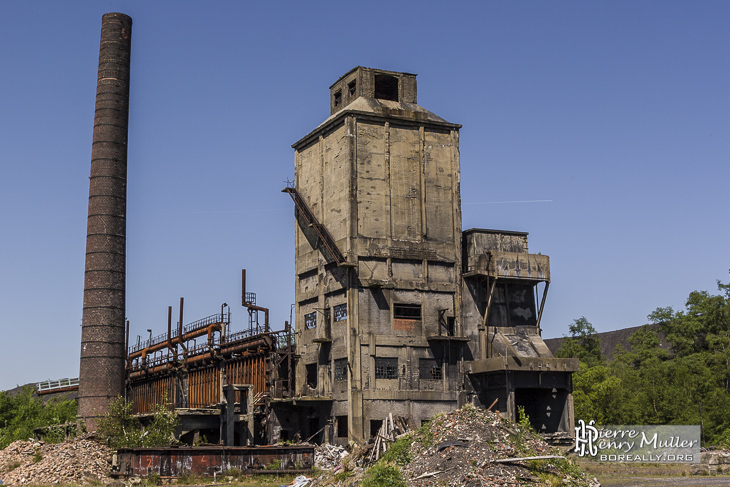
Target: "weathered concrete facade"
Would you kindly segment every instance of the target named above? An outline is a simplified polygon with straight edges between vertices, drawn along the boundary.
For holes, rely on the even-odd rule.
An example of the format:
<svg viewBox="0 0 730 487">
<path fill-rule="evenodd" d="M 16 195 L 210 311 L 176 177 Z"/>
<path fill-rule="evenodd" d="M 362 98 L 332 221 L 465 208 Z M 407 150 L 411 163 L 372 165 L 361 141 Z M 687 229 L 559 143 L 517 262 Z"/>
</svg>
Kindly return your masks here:
<svg viewBox="0 0 730 487">
<path fill-rule="evenodd" d="M 463 302 L 461 318 L 465 326 L 473 361 L 464 365 L 472 402 L 488 408 L 496 399 L 495 408 L 517 420 L 517 407 L 523 407 L 537 431 L 544 433 L 573 432 L 572 372 L 578 370 L 578 359 L 555 359 L 540 336 L 540 323 L 550 281 L 550 265 L 548 256 L 528 253 L 527 233 L 478 229 L 469 229 L 462 233 L 463 261 Z"/>
<path fill-rule="evenodd" d="M 295 144 L 295 187 L 289 191 L 297 201 L 296 258 L 296 340 L 298 353 L 295 398 L 275 404 L 275 420 L 282 438 L 298 432 L 313 434 L 322 428 L 323 436 L 317 439 L 337 442 L 362 441 L 373 435 L 388 413 L 410 417 L 417 423 L 467 402 L 483 403 L 493 397 L 499 399 L 502 410 L 520 402 L 506 383 L 498 393 L 491 389 L 493 367 L 489 361 L 503 341 L 488 340 L 485 330 L 510 325 L 539 345 L 536 305 L 523 292 L 520 305 L 527 310 L 508 313 L 510 300 L 485 324 L 487 290 L 492 289 L 481 254 L 490 251 L 524 252 L 523 260 L 547 265 L 547 257 L 527 255 L 526 234 L 520 234 L 506 250 L 494 246 L 492 240 L 512 240 L 473 230 L 467 247 L 462 248 L 460 186 L 459 125 L 450 123 L 417 105 L 416 75 L 355 67 L 330 87 L 331 117 Z M 502 316 L 524 316 L 523 321 L 499 321 Z"/>
</svg>

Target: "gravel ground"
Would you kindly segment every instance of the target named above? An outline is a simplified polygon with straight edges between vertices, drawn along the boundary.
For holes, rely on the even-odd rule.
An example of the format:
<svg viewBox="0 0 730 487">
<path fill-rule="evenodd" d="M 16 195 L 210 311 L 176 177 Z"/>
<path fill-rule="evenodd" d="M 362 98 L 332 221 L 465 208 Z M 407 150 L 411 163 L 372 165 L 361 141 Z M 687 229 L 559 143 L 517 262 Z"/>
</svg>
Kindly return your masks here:
<svg viewBox="0 0 730 487">
<path fill-rule="evenodd" d="M 668 477 L 664 478 L 658 477 L 626 477 L 604 478 L 599 477 L 602 487 L 707 487 L 730 486 L 730 477 L 726 476 L 720 476 L 716 477 Z"/>
</svg>

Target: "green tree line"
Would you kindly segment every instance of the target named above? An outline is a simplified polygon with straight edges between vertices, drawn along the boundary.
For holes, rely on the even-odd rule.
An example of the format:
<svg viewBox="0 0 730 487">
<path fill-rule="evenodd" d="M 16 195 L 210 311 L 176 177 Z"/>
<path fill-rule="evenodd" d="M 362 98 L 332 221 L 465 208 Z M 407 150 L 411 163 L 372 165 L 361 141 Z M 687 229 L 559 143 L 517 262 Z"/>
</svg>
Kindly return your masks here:
<svg viewBox="0 0 730 487">
<path fill-rule="evenodd" d="M 23 388 L 19 394 L 11 395 L 7 392 L 0 392 L 0 449 L 4 448 L 14 441 L 19 440 L 27 440 L 34 437 L 33 429 L 72 422 L 76 421 L 77 409 L 76 401 L 53 399 L 45 402 L 33 395 L 34 389 L 28 386 Z M 62 441 L 65 437 L 65 429 L 52 430 L 44 439 L 49 442 Z"/>
<path fill-rule="evenodd" d="M 570 328 L 571 336 L 565 339 L 555 356 L 580 358 L 581 368 L 573 377 L 573 389 L 576 419 L 594 420 L 599 424 L 673 424 L 702 425 L 706 445 L 730 447 L 730 284 L 718 283 L 719 295 L 712 295 L 704 291 L 691 292 L 683 310 L 676 311 L 670 307 L 657 309 L 647 317 L 654 327 L 644 326 L 629 338 L 630 349 L 618 345 L 610 361 L 601 355 L 600 342 L 592 325 L 583 317 L 574 321 Z M 661 348 L 657 329 L 663 334 L 671 349 Z"/>
</svg>

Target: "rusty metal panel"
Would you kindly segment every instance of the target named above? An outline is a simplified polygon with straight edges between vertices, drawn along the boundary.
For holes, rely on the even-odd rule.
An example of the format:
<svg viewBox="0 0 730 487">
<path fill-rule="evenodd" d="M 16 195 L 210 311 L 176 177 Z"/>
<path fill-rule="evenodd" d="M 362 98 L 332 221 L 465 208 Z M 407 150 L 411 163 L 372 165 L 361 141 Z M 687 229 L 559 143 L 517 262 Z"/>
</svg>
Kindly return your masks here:
<svg viewBox="0 0 730 487">
<path fill-rule="evenodd" d="M 135 382 L 131 384 L 131 395 L 130 400 L 133 405 L 133 411 L 137 414 L 144 414 L 154 412 L 155 407 L 170 404 L 174 396 L 175 379 L 173 376 L 167 375 Z"/>
<path fill-rule="evenodd" d="M 312 468 L 314 460 L 314 446 L 285 446 L 234 447 L 209 446 L 205 447 L 149 448 L 118 449 L 116 465 L 112 472 L 112 476 L 145 476 L 151 474 L 156 474 L 162 477 L 176 477 L 187 474 L 212 476 L 216 472 L 220 473 L 232 468 L 236 468 L 243 472 L 260 472 L 275 466 L 280 470 L 308 470 Z"/>
</svg>

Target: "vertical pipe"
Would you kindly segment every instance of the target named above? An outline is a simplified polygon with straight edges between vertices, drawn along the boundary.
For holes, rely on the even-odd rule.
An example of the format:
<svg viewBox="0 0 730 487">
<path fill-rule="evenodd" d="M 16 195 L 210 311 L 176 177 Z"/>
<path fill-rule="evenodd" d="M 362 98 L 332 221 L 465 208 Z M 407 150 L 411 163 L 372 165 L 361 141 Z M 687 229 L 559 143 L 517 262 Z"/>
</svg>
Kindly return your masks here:
<svg viewBox="0 0 730 487">
<path fill-rule="evenodd" d="M 78 415 L 90 432 L 96 430 L 96 421 L 108 411 L 111 398 L 124 394 L 125 290 L 126 209 L 127 144 L 131 39 L 132 18 L 120 13 L 106 13 L 102 20 L 90 178 L 81 344 L 79 382 Z"/>
<path fill-rule="evenodd" d="M 246 270 L 242 268 L 242 306 L 246 306 Z"/>
<path fill-rule="evenodd" d="M 129 322 L 127 319 L 126 324 L 125 345 L 125 368 L 129 367 L 128 359 L 129 339 Z"/>
<path fill-rule="evenodd" d="M 182 342 L 183 330 L 183 311 L 184 299 L 182 296 L 180 299 L 179 320 L 179 338 Z"/>
</svg>

